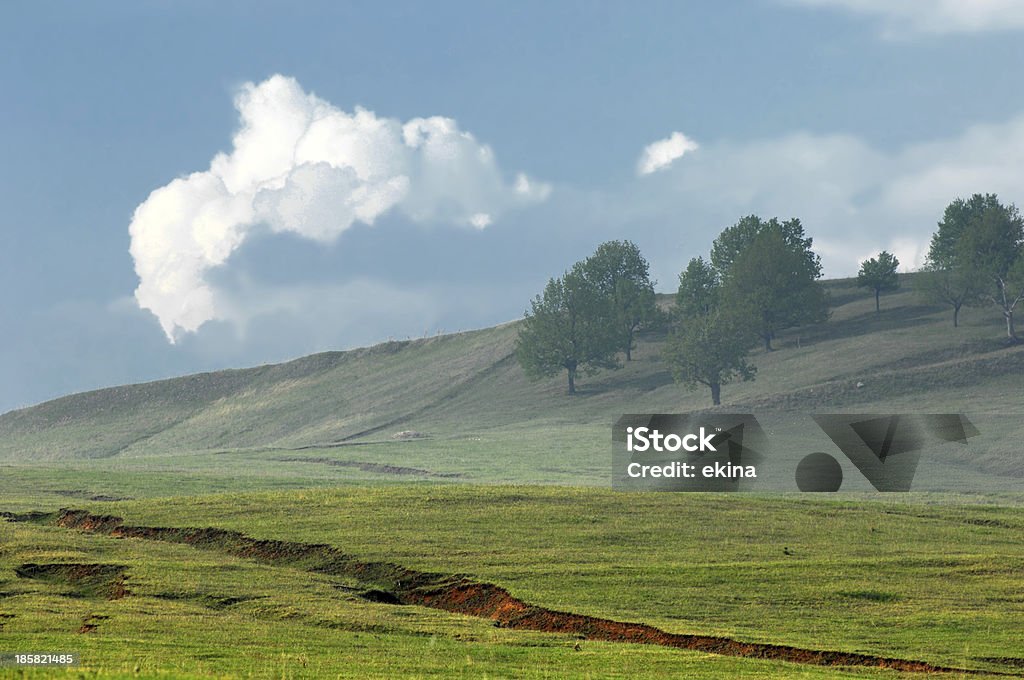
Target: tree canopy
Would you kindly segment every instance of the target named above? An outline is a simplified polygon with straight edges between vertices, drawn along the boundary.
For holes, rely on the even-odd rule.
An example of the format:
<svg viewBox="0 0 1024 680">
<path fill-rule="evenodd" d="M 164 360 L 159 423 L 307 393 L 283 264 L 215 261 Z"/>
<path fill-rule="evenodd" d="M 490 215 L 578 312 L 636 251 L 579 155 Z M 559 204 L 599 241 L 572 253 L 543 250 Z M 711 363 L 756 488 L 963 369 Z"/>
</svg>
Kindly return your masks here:
<svg viewBox="0 0 1024 680">
<path fill-rule="evenodd" d="M 679 276 L 679 287 L 676 295 L 675 310 L 678 317 L 689 317 L 709 313 L 718 303 L 718 297 L 720 290 L 720 281 L 717 273 L 710 263 L 700 257 L 690 259 L 688 266 Z"/>
<path fill-rule="evenodd" d="M 1014 205 L 1003 206 L 991 195 L 993 200 L 980 213 L 972 215 L 970 222 L 957 241 L 954 253 L 954 261 L 965 270 L 977 276 L 981 296 L 999 308 L 1005 320 L 1008 340 L 1012 342 L 1018 342 L 1014 322 L 1014 313 L 1017 306 L 1024 298 L 1024 221 Z"/>
<path fill-rule="evenodd" d="M 677 328 L 671 333 L 665 348 L 664 356 L 676 381 L 687 386 L 704 385 L 710 389 L 713 405 L 721 404 L 721 387 L 736 380 L 753 380 L 757 369 L 747 361 L 752 335 L 741 308 L 722 305 L 721 285 L 714 269 L 701 258 L 693 258 L 681 274 L 674 316 Z"/>
<path fill-rule="evenodd" d="M 938 228 L 932 237 L 926 261 L 934 267 L 949 269 L 955 266 L 958 260 L 958 245 L 963 234 L 968 231 L 972 222 L 980 218 L 988 211 L 1002 212 L 1007 209 L 999 203 L 997 194 L 974 194 L 968 199 L 956 198 L 945 208 L 942 219 L 938 223 Z"/>
<path fill-rule="evenodd" d="M 871 258 L 862 262 L 857 278 L 858 286 L 872 290 L 875 296 L 876 308 L 876 313 L 880 312 L 880 296 L 882 292 L 898 290 L 900 283 L 898 273 L 899 261 L 894 255 L 886 251 L 881 251 L 877 258 Z"/>
<path fill-rule="evenodd" d="M 828 300 L 826 292 L 817 280 L 821 275 L 820 259 L 810 248 L 812 240 L 804 237 L 802 227 L 796 219 L 781 223 L 776 220 L 763 221 L 749 216 L 724 232 L 714 244 L 711 263 L 715 265 L 716 249 L 719 263 L 728 262 L 728 267 L 714 266 L 723 285 L 721 304 L 744 312 L 748 318 L 750 327 L 762 338 L 766 351 L 773 351 L 772 342 L 777 331 L 808 323 L 824 321 L 828 316 Z M 732 248 L 742 241 L 742 246 L 733 254 Z M 755 219 L 758 231 L 751 232 Z"/>
<path fill-rule="evenodd" d="M 947 206 L 932 238 L 922 279 L 923 289 L 931 299 L 951 305 L 954 309 L 954 326 L 958 326 L 959 309 L 966 304 L 995 304 L 1004 317 L 1008 341 L 1017 342 L 1014 320 L 1015 309 L 1024 298 L 1024 221 L 1013 204 L 1003 205 L 995 194 L 975 194 L 968 199 L 957 198 Z"/>
<path fill-rule="evenodd" d="M 977 274 L 962 266 L 949 265 L 943 266 L 927 260 L 917 277 L 917 285 L 927 299 L 953 307 L 953 326 L 959 328 L 959 316 L 962 306 L 976 304 L 981 300 L 981 283 Z"/>
<path fill-rule="evenodd" d="M 734 225 L 723 230 L 713 243 L 711 253 L 711 263 L 721 276 L 726 276 L 739 255 L 748 249 L 758 237 L 767 231 L 773 231 L 779 234 L 789 249 L 802 254 L 806 261 L 806 271 L 816 279 L 820 278 L 822 270 L 820 259 L 812 250 L 813 240 L 805 235 L 803 227 L 798 218 L 781 221 L 774 217 L 766 221 L 756 215 L 749 215 L 742 218 Z"/>
<path fill-rule="evenodd" d="M 1003 209 L 995 194 L 974 194 L 969 199 L 957 198 L 947 205 L 932 237 L 925 264 L 919 277 L 921 290 L 927 298 L 952 307 L 954 327 L 958 327 L 961 308 L 966 305 L 975 305 L 987 302 L 983 293 L 988 286 L 978 271 L 974 269 L 971 262 L 974 258 L 967 250 L 962 238 L 973 222 L 982 218 L 986 211 L 999 211 Z"/>
<path fill-rule="evenodd" d="M 586 276 L 581 262 L 560 278 L 550 280 L 541 295 L 536 296 L 525 316 L 516 341 L 516 357 L 529 378 L 536 379 L 553 376 L 563 370 L 567 373 L 568 394 L 576 394 L 575 382 L 578 371 L 589 373 L 605 368 L 619 368 L 616 356 L 620 346 L 621 335 L 615 322 L 615 315 L 609 298 L 601 293 Z"/>
<path fill-rule="evenodd" d="M 598 292 L 608 298 L 612 307 L 614 322 L 621 336 L 619 349 L 624 352 L 627 361 L 631 361 L 635 335 L 640 328 L 656 321 L 658 315 L 655 300 L 654 285 L 649 277 L 649 265 L 635 244 L 627 241 L 609 241 L 601 244 L 594 253 L 583 262 L 583 274 L 593 283 Z"/>
</svg>

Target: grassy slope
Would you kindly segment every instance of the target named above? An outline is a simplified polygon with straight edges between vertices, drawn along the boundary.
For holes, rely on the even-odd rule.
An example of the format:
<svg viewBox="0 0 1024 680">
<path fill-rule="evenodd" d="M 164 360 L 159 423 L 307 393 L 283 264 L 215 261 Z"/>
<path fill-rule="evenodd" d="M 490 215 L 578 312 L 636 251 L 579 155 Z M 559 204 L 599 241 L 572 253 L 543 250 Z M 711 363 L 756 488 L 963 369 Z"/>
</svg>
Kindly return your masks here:
<svg viewBox="0 0 1024 680">
<path fill-rule="evenodd" d="M 675 385 L 660 358 L 661 338 L 642 338 L 636 360 L 624 368 L 581 380 L 581 396 L 565 398 L 562 375 L 534 385 L 525 380 L 512 355 L 516 324 L 508 324 L 491 329 L 405 342 L 394 342 L 354 351 L 315 355 L 284 364 L 220 372 L 74 395 L 0 416 L 0 460 L 35 460 L 52 458 L 125 456 L 229 448 L 263 447 L 294 448 L 413 428 L 433 433 L 454 434 L 548 422 L 607 423 L 624 411 L 679 411 L 705 407 L 709 397 L 702 391 L 688 392 Z M 1007 350 L 1001 342 L 1000 321 L 992 309 L 966 310 L 963 327 L 954 331 L 945 309 L 920 305 L 909 283 L 901 292 L 884 298 L 883 314 L 874 315 L 872 300 L 845 281 L 830 282 L 835 307 L 832 320 L 818 327 L 787 332 L 777 340 L 778 352 L 752 356 L 759 369 L 757 381 L 724 388 L 727 405 L 799 409 L 863 405 L 961 408 L 967 410 L 1018 409 L 1024 349 Z"/>
<path fill-rule="evenodd" d="M 709 400 L 705 390 L 688 391 L 674 384 L 660 356 L 662 337 L 644 337 L 628 366 L 582 379 L 578 397 L 565 396 L 563 375 L 538 383 L 528 383 L 512 356 L 515 323 L 489 329 L 346 352 L 316 355 L 281 365 L 215 373 L 75 395 L 0 416 L 0 465 L 8 466 L 0 487 L 10 503 L 60 505 L 70 496 L 154 496 L 265 488 L 295 488 L 353 482 L 448 481 L 608 485 L 608 427 L 624 412 L 675 412 L 705 408 Z M 754 352 L 758 380 L 724 387 L 725 410 L 755 409 L 794 414 L 790 431 L 814 433 L 805 414 L 833 409 L 860 411 L 963 411 L 973 414 L 1010 414 L 1020 411 L 1024 348 L 1008 348 L 1002 343 L 1000 318 L 992 309 L 966 309 L 961 329 L 952 329 L 948 310 L 920 305 L 910 279 L 901 292 L 883 298 L 883 312 L 875 315 L 872 298 L 845 281 L 829 282 L 836 309 L 827 324 L 781 334 L 776 353 Z M 1002 418 L 1002 441 L 985 449 L 966 448 L 964 475 L 983 472 L 1015 483 L 1024 472 L 1017 443 L 1024 438 L 1024 419 Z M 326 461 L 406 466 L 436 474 L 398 475 L 360 467 L 331 466 Z M 425 432 L 429 439 L 396 443 L 389 435 L 406 428 Z M 320 462 L 286 461 L 281 458 L 310 458 Z M 961 474 L 943 469 L 946 478 Z"/>
<path fill-rule="evenodd" d="M 872 502 L 776 497 L 616 494 L 601 489 L 470 486 L 463 481 L 607 485 L 609 424 L 622 413 L 704 408 L 708 395 L 676 387 L 659 359 L 660 338 L 644 338 L 630 366 L 584 379 L 578 398 L 566 398 L 562 378 L 528 384 L 510 356 L 516 327 L 511 326 L 313 357 L 281 365 L 217 373 L 75 395 L 0 417 L 1 510 L 82 506 L 157 525 L 216 525 L 257 536 L 330 543 L 361 557 L 389 559 L 416 568 L 463 572 L 501 584 L 528 601 L 574 612 L 652 623 L 670 630 L 732 635 L 742 639 L 904 656 L 959 666 L 1013 670 L 981 657 L 1018 657 L 1024 619 L 1020 590 L 1020 508 L 946 503 L 912 495 Z M 418 608 L 366 604 L 328 579 L 180 546 L 116 540 L 49 527 L 0 523 L 0 611 L 4 649 L 78 650 L 105 673 L 242 674 L 282 677 L 333 675 L 595 676 L 836 677 L 839 671 L 588 641 L 579 653 L 565 637 L 496 629 L 487 622 Z M 835 313 L 829 324 L 780 336 L 775 354 L 754 353 L 759 380 L 725 388 L 726 408 L 959 410 L 1011 413 L 1020 408 L 1022 351 L 1001 346 L 999 320 L 991 310 L 969 310 L 956 332 L 944 310 L 920 306 L 910 289 L 883 299 L 884 313 L 875 316 L 871 299 L 845 282 L 833 282 Z M 134 596 L 113 602 L 83 596 L 64 584 L 15 578 L 18 564 L 52 561 L 125 564 Z M 463 476 L 452 478 L 332 465 L 324 461 L 392 464 Z M 1018 473 L 1019 450 L 992 453 L 994 468 Z M 161 498 L 155 501 L 90 503 L 95 494 Z M 431 438 L 409 442 L 391 441 L 392 432 L 416 428 Z M 886 671 L 841 672 L 844 677 L 895 677 Z M 94 634 L 75 633 L 87 618 L 99 623 Z M 260 488 L 305 490 L 239 495 Z M 346 439 L 353 446 L 314 448 Z"/>
</svg>

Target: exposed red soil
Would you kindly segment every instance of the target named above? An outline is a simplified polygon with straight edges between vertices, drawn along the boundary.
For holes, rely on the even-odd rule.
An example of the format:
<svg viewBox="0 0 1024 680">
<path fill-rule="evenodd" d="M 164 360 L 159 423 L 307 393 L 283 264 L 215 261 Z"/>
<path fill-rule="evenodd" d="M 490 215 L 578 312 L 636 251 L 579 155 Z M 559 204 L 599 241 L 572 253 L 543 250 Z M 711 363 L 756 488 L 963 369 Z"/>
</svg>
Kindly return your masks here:
<svg viewBox="0 0 1024 680">
<path fill-rule="evenodd" d="M 178 542 L 266 562 L 300 567 L 313 572 L 350 576 L 378 587 L 385 584 L 397 602 L 430 607 L 455 613 L 491 619 L 502 627 L 573 635 L 592 640 L 658 645 L 729 656 L 764 659 L 823 666 L 853 666 L 882 668 L 906 672 L 975 674 L 995 672 L 937 666 L 926 662 L 847 652 L 814 650 L 781 645 L 744 642 L 722 637 L 670 633 L 646 624 L 623 622 L 552 610 L 531 605 L 516 598 L 499 586 L 475 581 L 466 577 L 417 571 L 388 563 L 360 561 L 329 545 L 254 539 L 237 532 L 213 528 L 179 528 L 128 526 L 118 517 L 93 515 L 85 511 L 61 510 L 54 519 L 59 526 L 123 537 Z"/>
</svg>

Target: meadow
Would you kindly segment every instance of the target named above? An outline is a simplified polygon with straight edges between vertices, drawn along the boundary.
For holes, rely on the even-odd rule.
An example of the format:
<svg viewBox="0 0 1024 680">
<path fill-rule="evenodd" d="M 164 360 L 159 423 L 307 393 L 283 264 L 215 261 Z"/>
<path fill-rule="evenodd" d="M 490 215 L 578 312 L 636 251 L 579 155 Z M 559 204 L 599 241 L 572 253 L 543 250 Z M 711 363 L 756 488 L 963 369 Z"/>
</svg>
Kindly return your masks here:
<svg viewBox="0 0 1024 680">
<path fill-rule="evenodd" d="M 752 353 L 758 380 L 724 387 L 724 410 L 779 413 L 791 431 L 808 412 L 967 412 L 999 424 L 998 436 L 967 447 L 936 474 L 961 479 L 972 492 L 878 494 L 855 482 L 836 495 L 616 493 L 610 489 L 611 426 L 622 413 L 683 412 L 707 408 L 709 395 L 675 386 L 659 356 L 663 335 L 646 334 L 626 367 L 580 379 L 577 397 L 564 395 L 564 378 L 528 383 L 512 357 L 515 325 L 308 357 L 285 364 L 209 374 L 75 395 L 0 417 L 0 550 L 0 651 L 72 651 L 83 663 L 67 671 L 0 668 L 4 676 L 201 677 L 920 677 L 924 674 L 883 667 L 797 663 L 755 651 L 746 657 L 517 627 L 503 613 L 431 607 L 426 590 L 401 583 L 403 573 L 429 574 L 431 585 L 494 585 L 522 603 L 547 611 L 650 626 L 671 634 L 919 662 L 977 676 L 1024 676 L 1024 522 L 1021 463 L 1023 349 L 1004 346 L 994 310 L 967 309 L 957 330 L 946 310 L 921 303 L 910 276 L 902 291 L 882 298 L 882 312 L 848 281 L 830 282 L 834 314 L 826 324 L 780 334 L 776 353 Z M 210 533 L 141 532 L 126 537 L 60 522 L 61 507 L 118 517 L 131 527 L 210 528 L 294 546 L 271 555 Z M 820 446 L 810 434 L 798 446 Z"/>
</svg>

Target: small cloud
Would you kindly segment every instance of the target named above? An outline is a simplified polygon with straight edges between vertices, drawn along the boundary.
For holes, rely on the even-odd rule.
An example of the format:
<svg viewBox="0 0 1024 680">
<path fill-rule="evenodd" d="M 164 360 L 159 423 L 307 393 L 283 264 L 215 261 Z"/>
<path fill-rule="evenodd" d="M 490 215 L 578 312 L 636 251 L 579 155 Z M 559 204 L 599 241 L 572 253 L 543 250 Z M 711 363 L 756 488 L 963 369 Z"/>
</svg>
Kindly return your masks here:
<svg viewBox="0 0 1024 680">
<path fill-rule="evenodd" d="M 476 213 L 470 217 L 470 224 L 477 229 L 483 229 L 487 227 L 492 223 L 492 219 L 490 215 L 486 213 Z"/>
<path fill-rule="evenodd" d="M 516 178 L 515 191 L 522 196 L 537 201 L 542 201 L 547 199 L 551 193 L 552 188 L 550 184 L 539 182 L 530 178 L 524 173 L 519 173 Z"/>
<path fill-rule="evenodd" d="M 698 143 L 679 132 L 675 131 L 667 138 L 659 140 L 645 147 L 637 164 L 637 173 L 642 176 L 670 167 L 674 162 L 688 152 L 699 148 Z"/>
</svg>

